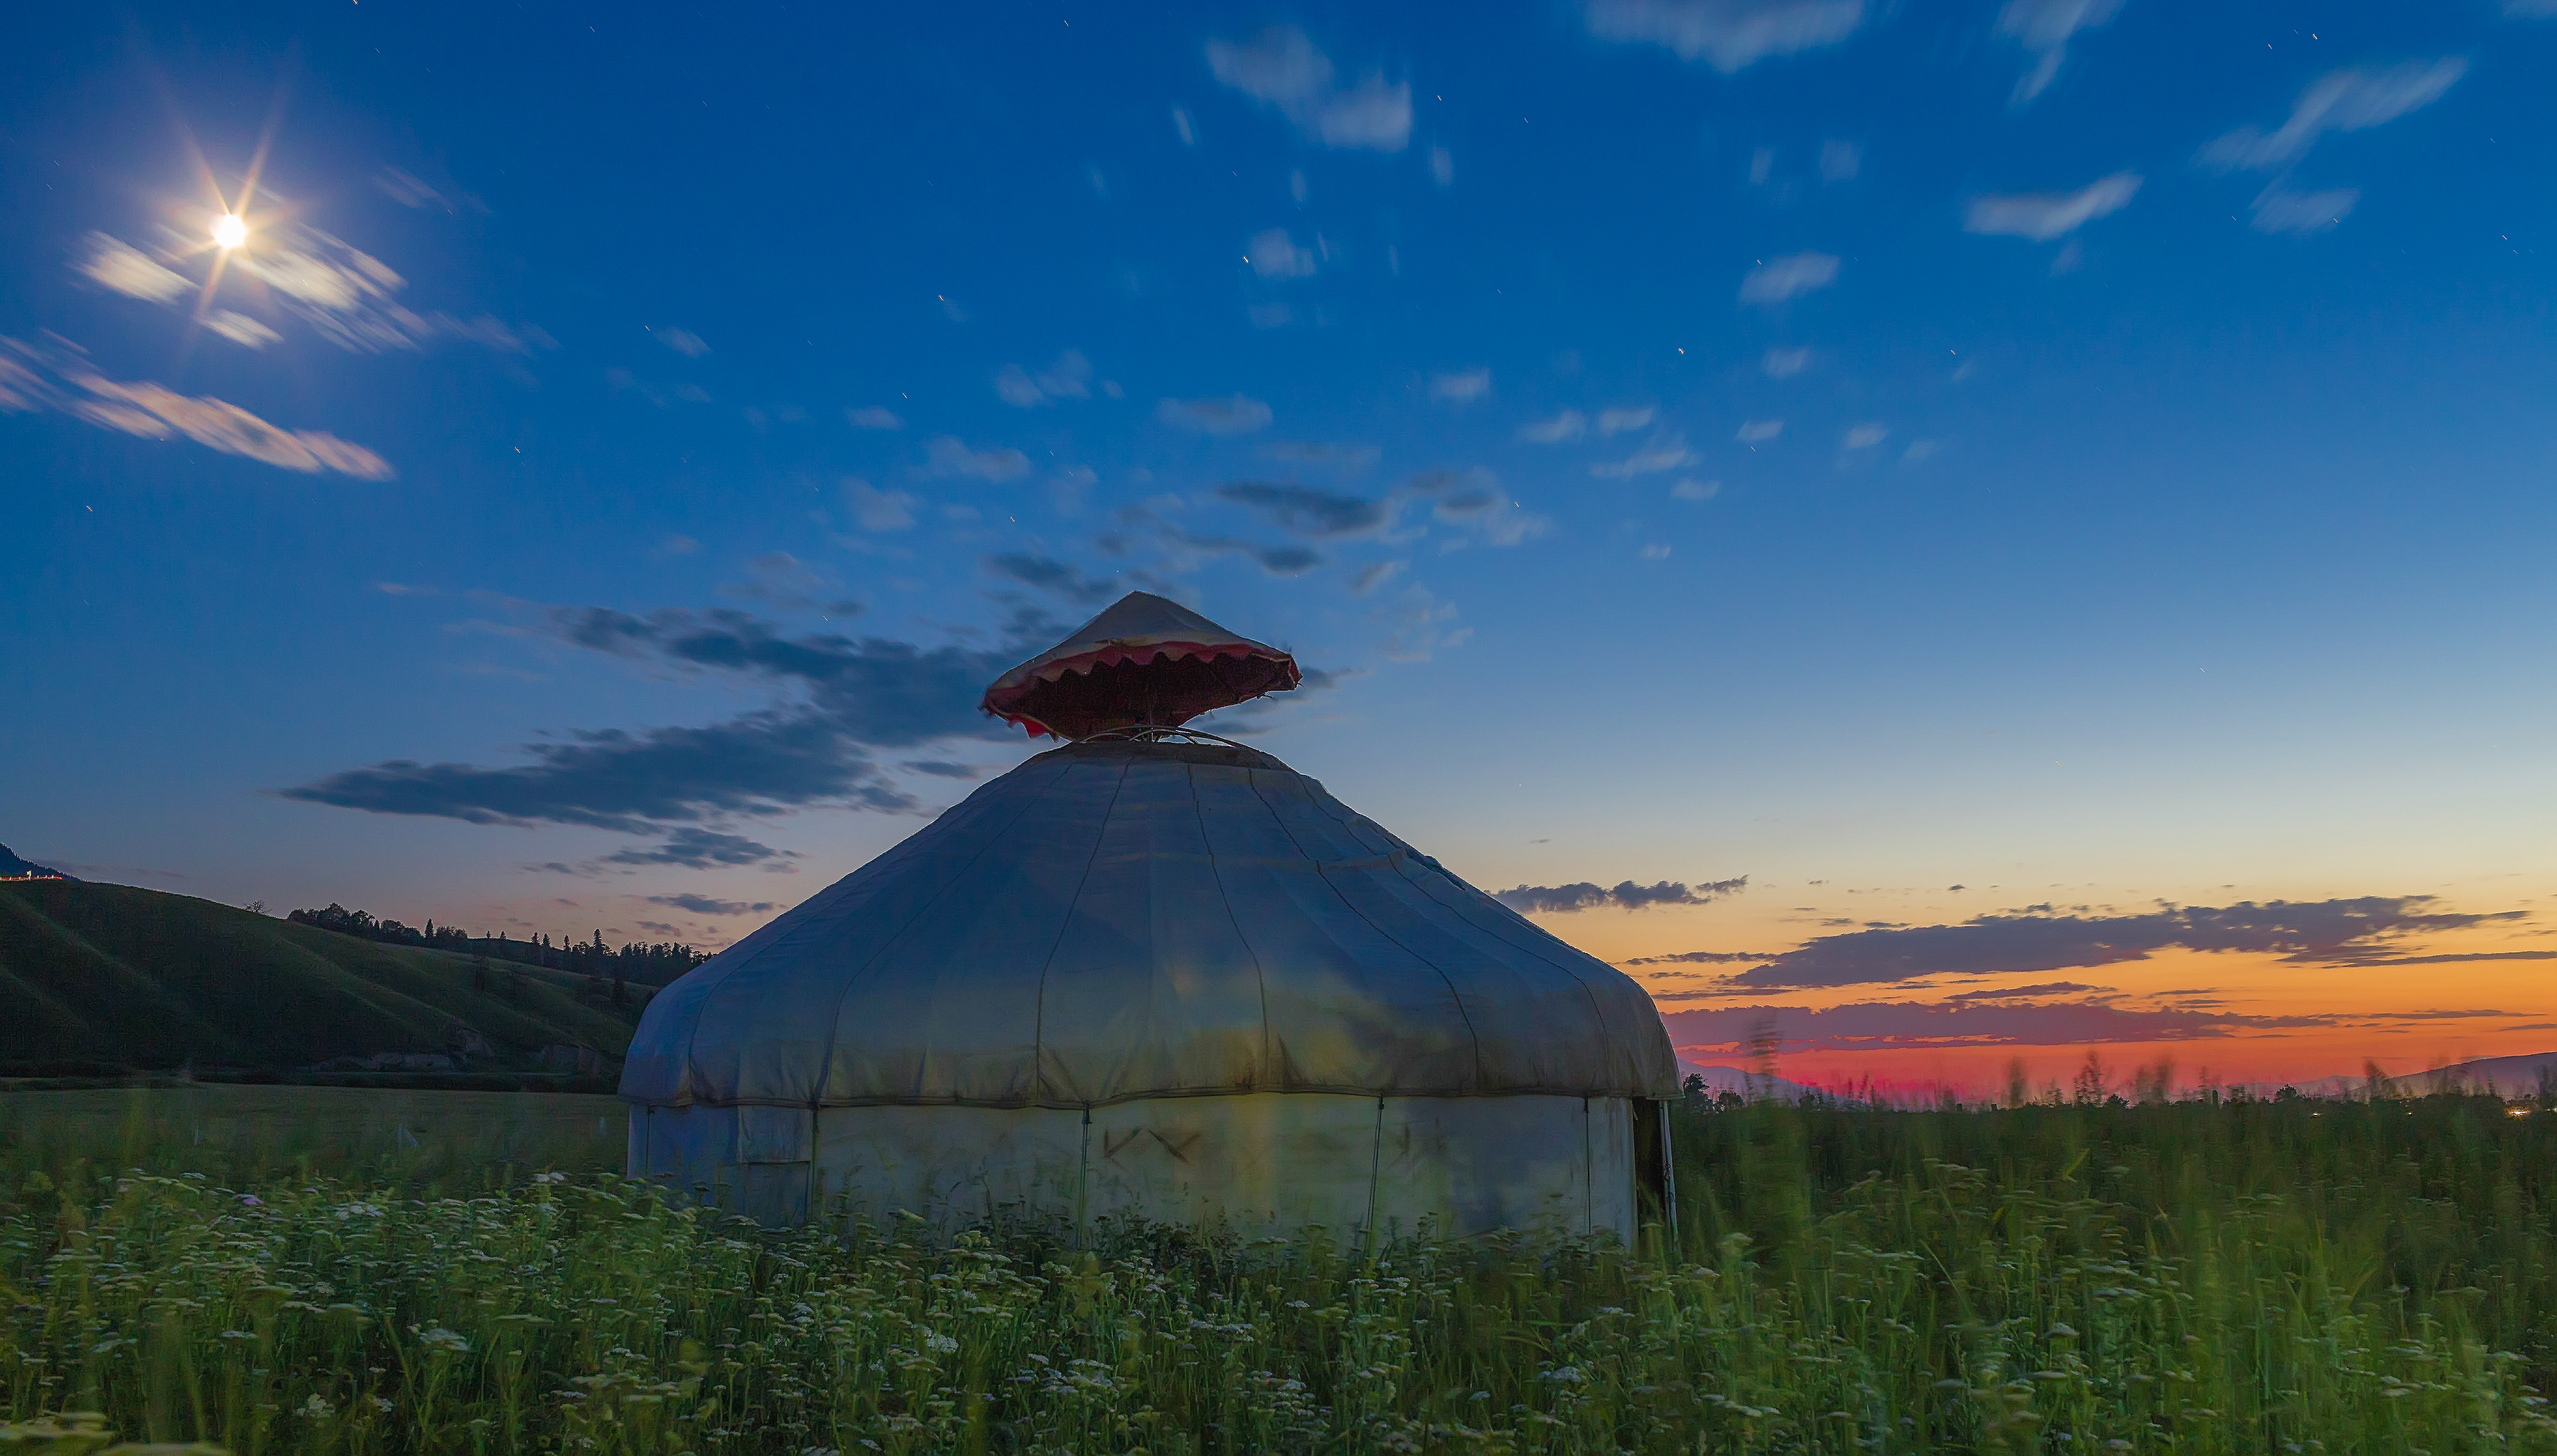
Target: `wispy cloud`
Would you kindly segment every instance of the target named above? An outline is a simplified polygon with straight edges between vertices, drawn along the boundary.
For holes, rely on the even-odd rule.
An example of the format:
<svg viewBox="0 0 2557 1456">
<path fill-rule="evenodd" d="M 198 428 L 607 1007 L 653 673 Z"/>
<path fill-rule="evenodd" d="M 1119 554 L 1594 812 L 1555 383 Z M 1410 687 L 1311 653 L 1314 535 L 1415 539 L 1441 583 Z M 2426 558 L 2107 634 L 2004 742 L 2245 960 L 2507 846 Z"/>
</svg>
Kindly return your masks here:
<svg viewBox="0 0 2557 1456">
<path fill-rule="evenodd" d="M 1004 403 L 1022 408 L 1031 408 L 1063 400 L 1088 398 L 1094 370 L 1089 360 L 1080 351 L 1068 348 L 1050 366 L 1033 375 L 1016 364 L 1008 363 L 998 371 L 994 383 L 995 392 Z"/>
<path fill-rule="evenodd" d="M 848 407 L 846 411 L 847 420 L 854 428 L 866 430 L 895 430 L 903 428 L 904 420 L 888 408 L 875 406 Z"/>
<path fill-rule="evenodd" d="M 1317 271 L 1319 264 L 1317 248 L 1298 246 L 1285 228 L 1270 228 L 1256 234 L 1246 246 L 1245 258 L 1259 277 L 1266 279 L 1286 279 L 1310 277 Z"/>
<path fill-rule="evenodd" d="M 795 852 L 780 851 L 743 836 L 689 827 L 673 829 L 659 845 L 628 847 L 603 858 L 602 863 L 628 865 L 672 865 L 697 869 L 754 866 L 770 869 L 790 869 L 788 861 L 800 858 Z M 545 867 L 568 868 L 564 864 Z"/>
<path fill-rule="evenodd" d="M 1365 564 L 1352 574 L 1349 586 L 1353 596 L 1366 596 L 1385 584 L 1408 567 L 1409 563 L 1404 561 L 1385 561 Z"/>
<path fill-rule="evenodd" d="M 100 285 L 128 297 L 161 304 L 170 304 L 194 291 L 198 285 L 121 240 L 100 231 L 88 234 L 89 255 L 75 267 L 77 271 Z"/>
<path fill-rule="evenodd" d="M 1721 952 L 1700 950 L 1632 959 L 1620 964 L 1628 966 L 1640 966 L 1670 964 L 1748 964 L 1770 960 L 1775 953 L 1747 952 Z"/>
<path fill-rule="evenodd" d="M 202 321 L 206 329 L 218 335 L 249 348 L 259 348 L 269 343 L 281 341 L 281 335 L 256 319 L 233 311 L 217 310 L 207 314 Z"/>
<path fill-rule="evenodd" d="M 921 646 L 891 639 L 821 633 L 793 637 L 743 611 L 668 611 L 643 616 L 592 606 L 551 610 L 544 625 L 560 641 L 682 673 L 708 672 L 771 687 L 791 699 L 706 727 L 582 730 L 521 747 L 526 762 L 498 766 L 390 760 L 278 791 L 284 799 L 379 813 L 443 818 L 483 825 L 568 825 L 663 838 L 661 844 L 623 849 L 603 863 L 785 866 L 792 856 L 731 832 L 733 823 L 825 806 L 908 814 L 922 807 L 870 754 L 874 750 L 990 734 L 975 706 L 984 684 L 1058 629 L 1046 613 L 1024 610 L 992 646 Z"/>
<path fill-rule="evenodd" d="M 919 502 L 912 494 L 901 491 L 876 489 L 862 479 L 850 478 L 844 484 L 845 504 L 862 530 L 876 533 L 903 530 L 915 525 L 914 508 Z"/>
<path fill-rule="evenodd" d="M 1029 463 L 1023 452 L 1007 447 L 971 448 L 955 437 L 943 436 L 934 439 L 927 448 L 927 470 L 938 477 L 964 476 L 996 481 L 1014 479 L 1028 472 Z"/>
<path fill-rule="evenodd" d="M 293 226 L 232 253 L 232 265 L 242 276 L 266 284 L 280 306 L 336 346 L 358 352 L 414 350 L 441 339 L 460 339 L 503 352 L 522 354 L 553 345 L 547 333 L 527 326 L 509 327 L 488 314 L 466 319 L 442 312 L 418 314 L 396 300 L 407 281 L 381 260 L 318 229 Z"/>
<path fill-rule="evenodd" d="M 279 791 L 284 799 L 389 814 L 441 817 L 485 825 L 567 824 L 647 835 L 684 822 L 775 814 L 821 803 L 908 813 L 918 806 L 849 742 L 841 725 L 814 708 L 764 710 L 709 727 L 575 732 L 568 741 L 525 744 L 531 763 L 510 767 L 393 760 Z"/>
<path fill-rule="evenodd" d="M 1255 432 L 1268 426 L 1273 421 L 1273 411 L 1267 403 L 1239 393 L 1228 397 L 1206 397 L 1183 400 L 1166 398 L 1159 401 L 1155 415 L 1161 422 L 1171 427 L 1209 436 L 1223 436 Z"/>
<path fill-rule="evenodd" d="M 473 342 L 504 352 L 529 353 L 533 348 L 555 346 L 547 333 L 529 326 L 510 327 L 488 315 L 463 319 L 447 313 L 417 314 L 394 299 L 406 280 L 380 260 L 317 229 L 288 225 L 227 255 L 239 276 L 266 285 L 266 298 L 332 342 L 353 351 L 413 350 L 444 337 Z M 155 257 L 105 233 L 91 233 L 86 256 L 74 266 L 83 276 L 124 295 L 170 308 L 206 285 L 176 270 L 207 267 L 202 250 L 175 242 Z M 211 316 L 223 336 L 255 346 L 279 337 L 266 324 L 232 309 Z"/>
<path fill-rule="evenodd" d="M 1652 406 L 1603 410 L 1597 417 L 1597 432 L 1603 438 L 1647 427 L 1653 422 L 1657 412 Z"/>
<path fill-rule="evenodd" d="M 2070 193 L 1988 196 L 1972 199 L 1965 215 L 1965 231 L 1977 234 L 2018 236 L 2036 240 L 2048 240 L 2062 236 L 2094 219 L 2120 210 L 2131 202 L 2144 182 L 2139 173 L 2117 172 Z"/>
<path fill-rule="evenodd" d="M 661 343 L 670 349 L 689 358 L 698 358 L 710 352 L 711 348 L 697 333 L 685 329 L 673 327 L 649 326 L 649 332 Z"/>
<path fill-rule="evenodd" d="M 1555 444 L 1578 439 L 1587 431 L 1587 417 L 1579 410 L 1567 409 L 1548 419 L 1532 421 L 1520 428 L 1517 438 L 1531 443 Z"/>
<path fill-rule="evenodd" d="M 1808 251 L 1771 258 L 1746 273 L 1737 293 L 1743 304 L 1776 305 L 1834 283 L 1841 262 L 1836 256 L 1814 251 Z"/>
<path fill-rule="evenodd" d="M 1553 523 L 1545 515 L 1525 510 L 1505 492 L 1485 483 L 1450 491 L 1433 502 L 1432 513 L 1437 520 L 1456 527 L 1466 534 L 1463 539 L 1501 548 L 1514 547 L 1547 534 Z"/>
<path fill-rule="evenodd" d="M 1984 915 L 1956 925 L 1872 929 L 1821 937 L 1729 980 L 1733 990 L 1830 987 L 1893 982 L 1940 974 L 2037 973 L 2099 967 L 2140 960 L 2166 947 L 2281 954 L 2298 961 L 2352 964 L 2386 954 L 2393 941 L 2408 934 L 2452 930 L 2518 917 L 2521 912 L 2475 914 L 2431 910 L 2428 896 L 2394 896 L 2207 907 L 2164 906 L 2144 914 L 2101 916 L 2052 913 L 2044 906 L 2021 913 Z"/>
<path fill-rule="evenodd" d="M 2034 65 L 2018 82 L 2012 95 L 2015 105 L 2031 101 L 2052 83 L 2065 60 L 2069 40 L 2079 32 L 2106 24 L 2119 9 L 2123 0 L 2009 0 L 1998 17 L 1997 32 L 2012 38 L 2037 58 Z"/>
<path fill-rule="evenodd" d="M 1744 444 L 1758 444 L 1778 438 L 1782 433 L 1784 426 L 1783 419 L 1746 420 L 1736 430 L 1735 441 Z"/>
<path fill-rule="evenodd" d="M 1658 905 L 1701 905 L 1738 893 L 1748 887 L 1746 876 L 1692 885 L 1664 880 L 1647 886 L 1629 879 L 1607 889 L 1591 881 L 1554 886 L 1520 885 L 1497 893 L 1494 897 L 1522 913 L 1564 913 L 1604 907 L 1642 909 Z"/>
<path fill-rule="evenodd" d="M 2240 127 L 2211 142 L 2200 152 L 2202 164 L 2221 170 L 2275 170 L 2300 160 L 2325 133 L 2360 131 L 2393 120 L 2436 101 L 2464 75 L 2469 62 L 2457 57 L 2426 62 L 2417 60 L 2381 69 L 2348 68 L 2328 72 L 2301 94 L 2284 124 L 2269 134 L 2253 126 Z"/>
<path fill-rule="evenodd" d="M 1144 539 L 1149 539 L 1166 553 L 1166 570 L 1175 575 L 1196 569 L 1202 557 L 1238 554 L 1259 564 L 1269 575 L 1284 578 L 1302 576 L 1324 565 L 1326 557 L 1309 547 L 1289 544 L 1274 545 L 1216 533 L 1192 530 L 1162 516 L 1146 505 L 1124 506 L 1118 516 L 1124 526 L 1144 531 L 1142 539 L 1118 532 L 1094 538 L 1096 547 L 1113 556 L 1130 554 Z"/>
<path fill-rule="evenodd" d="M 385 166 L 372 177 L 373 186 L 385 196 L 404 206 L 421 209 L 434 208 L 458 213 L 465 206 L 484 214 L 488 209 L 482 200 L 464 192 L 449 196 L 423 180 L 396 167 Z"/>
<path fill-rule="evenodd" d="M 1689 450 L 1683 434 L 1666 433 L 1655 437 L 1631 456 L 1621 461 L 1596 463 L 1590 466 L 1590 473 L 1597 478 L 1625 478 L 1677 469 L 1699 459 Z"/>
<path fill-rule="evenodd" d="M 1305 137 L 1331 148 L 1401 153 L 1409 144 L 1413 115 L 1409 82 L 1388 82 L 1380 70 L 1351 86 L 1340 85 L 1333 62 L 1296 26 L 1275 26 L 1246 42 L 1210 40 L 1205 53 L 1215 79 L 1283 114 Z M 1187 133 L 1186 116 L 1176 112 L 1176 123 Z"/>
<path fill-rule="evenodd" d="M 1843 449 L 1850 451 L 1858 451 L 1870 449 L 1883 443 L 1891 433 L 1887 426 L 1878 422 L 1866 422 L 1850 426 L 1843 438 Z"/>
<path fill-rule="evenodd" d="M 848 617 L 863 611 L 860 601 L 840 599 L 841 585 L 831 577 L 788 552 L 776 551 L 759 554 L 746 562 L 746 581 L 723 584 L 717 590 L 727 596 L 762 601 L 783 609 L 822 608 L 832 615 Z"/>
<path fill-rule="evenodd" d="M 0 413 L 56 412 L 100 428 L 147 439 L 185 438 L 210 449 L 305 473 L 336 472 L 370 480 L 389 479 L 395 471 L 378 454 L 324 432 L 287 430 L 223 400 L 180 394 L 154 382 L 120 382 L 100 376 L 83 357 L 67 350 L 41 348 L 13 338 L 0 337 Z"/>
<path fill-rule="evenodd" d="M 1274 442 L 1261 448 L 1261 454 L 1269 459 L 1302 464 L 1326 467 L 1348 472 L 1364 469 L 1376 463 L 1382 453 L 1379 447 L 1372 445 L 1348 445 L 1301 441 Z"/>
<path fill-rule="evenodd" d="M 1335 493 L 1296 484 L 1240 479 L 1215 488 L 1215 497 L 1252 508 L 1285 529 L 1316 538 L 1354 537 L 1372 534 L 1390 524 L 1393 512 L 1388 502 L 1372 498 Z"/>
<path fill-rule="evenodd" d="M 1487 396 L 1492 391 L 1492 372 L 1487 366 L 1434 375 L 1429 384 L 1429 398 L 1462 406 Z"/>
<path fill-rule="evenodd" d="M 2277 183 L 2261 192 L 2252 201 L 2250 224 L 2257 231 L 2269 233 L 2313 233 L 2331 230 L 2353 211 L 2360 195 L 2358 189 L 2337 189 L 2303 193 L 2286 190 Z"/>
<path fill-rule="evenodd" d="M 1110 579 L 1089 576 L 1070 564 L 1052 558 L 1025 553 L 1004 553 L 985 558 L 984 566 L 996 575 L 1087 606 L 1097 604 L 1119 595 L 1125 589 Z"/>
<path fill-rule="evenodd" d="M 1454 603 L 1440 599 L 1424 586 L 1413 585 L 1378 613 L 1389 625 L 1389 636 L 1379 644 L 1379 651 L 1390 660 L 1405 662 L 1428 661 L 1435 652 L 1459 646 L 1472 635 L 1472 627 L 1454 625 L 1459 613 Z"/>
<path fill-rule="evenodd" d="M 1763 59 L 1833 45 L 1847 38 L 1860 26 L 1866 12 L 1862 0 L 1587 0 L 1586 17 L 1591 34 L 1602 40 L 1659 45 L 1685 61 L 1703 61 L 1722 73 L 1734 73 Z"/>
<path fill-rule="evenodd" d="M 1763 356 L 1762 369 L 1771 378 L 1788 378 L 1804 372 L 1812 363 L 1813 351 L 1808 347 L 1770 347 Z"/>
<path fill-rule="evenodd" d="M 727 916 L 767 912 L 786 907 L 778 902 L 759 901 L 751 902 L 725 899 L 692 892 L 644 896 L 646 902 L 702 915 Z"/>
<path fill-rule="evenodd" d="M 1970 1046 L 2140 1043 L 2225 1037 L 2242 1033 L 2314 1028 L 2336 1024 L 2338 1018 L 2319 1015 L 2254 1015 L 2194 1009 L 2137 1009 L 2104 1000 L 1863 1002 L 1818 1009 L 1800 1006 L 1759 1006 L 1672 1011 L 1663 1014 L 1674 1041 L 1683 1052 L 1730 1053 L 1763 1043 L 1772 1034 L 1781 1052 L 1909 1050 Z"/>
</svg>

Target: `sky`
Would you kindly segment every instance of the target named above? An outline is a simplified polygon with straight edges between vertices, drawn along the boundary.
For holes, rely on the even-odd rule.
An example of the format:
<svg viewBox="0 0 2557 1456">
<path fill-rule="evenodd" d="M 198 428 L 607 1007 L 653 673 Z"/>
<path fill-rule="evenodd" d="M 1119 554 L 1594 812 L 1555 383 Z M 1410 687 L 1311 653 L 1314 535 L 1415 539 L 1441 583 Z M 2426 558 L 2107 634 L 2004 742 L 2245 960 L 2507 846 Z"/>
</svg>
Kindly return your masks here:
<svg viewBox="0 0 2557 1456">
<path fill-rule="evenodd" d="M 1516 6 L 496 7 L 368 0 L 235 9 L 56 7 L 21 18 L 0 89 L 0 844 L 76 874 L 281 910 L 331 902 L 484 932 L 727 944 L 853 869 L 1038 747 L 977 714 L 981 688 L 1129 589 L 1157 591 L 1299 656 L 1304 688 L 1201 722 L 1277 754 L 1467 878 L 1651 986 L 1683 1056 L 1832 1086 L 1994 1088 L 2173 1063 L 2177 1085 L 2288 1080 L 2557 1049 L 2553 274 L 2557 2 L 2170 4 L 2165 0 L 1566 0 Z"/>
</svg>

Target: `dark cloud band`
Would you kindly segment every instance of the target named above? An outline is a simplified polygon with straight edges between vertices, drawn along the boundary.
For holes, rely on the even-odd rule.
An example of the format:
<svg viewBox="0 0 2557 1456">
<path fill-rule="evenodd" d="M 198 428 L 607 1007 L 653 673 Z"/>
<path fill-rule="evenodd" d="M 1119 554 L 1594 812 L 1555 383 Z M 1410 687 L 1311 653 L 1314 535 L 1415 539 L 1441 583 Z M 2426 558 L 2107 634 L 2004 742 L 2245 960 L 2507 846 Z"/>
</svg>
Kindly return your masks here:
<svg viewBox="0 0 2557 1456">
<path fill-rule="evenodd" d="M 1496 898 L 1522 913 L 1545 912 L 1568 912 L 1611 906 L 1633 910 L 1667 904 L 1704 904 L 1745 889 L 1748 880 L 1745 876 L 1693 885 L 1664 880 L 1647 886 L 1628 879 L 1608 889 L 1588 881 L 1551 887 L 1523 885 L 1497 892 Z"/>
<path fill-rule="evenodd" d="M 2356 964 L 2384 959 L 2390 938 L 2413 932 L 2439 932 L 2520 917 L 2523 912 L 2473 914 L 2432 911 L 2426 896 L 2369 896 L 2311 902 L 2242 903 L 2220 908 L 2165 905 L 2139 915 L 2093 916 L 2031 913 L 1981 916 L 1957 925 L 1875 929 L 1821 937 L 1731 978 L 1724 985 L 1734 993 L 1895 983 L 1941 974 L 2029 974 L 2101 967 L 2143 959 L 2166 948 L 2280 954 L 2297 961 Z"/>
</svg>

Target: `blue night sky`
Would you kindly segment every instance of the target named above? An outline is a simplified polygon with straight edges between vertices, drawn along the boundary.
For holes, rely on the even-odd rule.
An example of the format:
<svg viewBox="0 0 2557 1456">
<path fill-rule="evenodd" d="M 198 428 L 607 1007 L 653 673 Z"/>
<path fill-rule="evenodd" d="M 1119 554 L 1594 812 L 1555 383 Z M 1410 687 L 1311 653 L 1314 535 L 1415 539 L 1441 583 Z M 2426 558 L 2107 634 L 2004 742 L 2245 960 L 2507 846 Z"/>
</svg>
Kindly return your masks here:
<svg viewBox="0 0 2557 1456">
<path fill-rule="evenodd" d="M 1300 656 L 1306 690 L 1201 724 L 1260 743 L 1555 932 L 1648 978 L 1691 1059 L 1722 1062 L 1770 1014 L 1800 1075 L 1963 1079 L 2019 1054 L 2063 1077 L 2086 1049 L 2287 1076 L 2557 1046 L 2551 538 L 2556 5 L 1975 0 L 1597 0 L 1505 7 L 474 8 L 371 0 L 239 11 L 30 10 L 0 61 L 0 843 L 77 873 L 276 909 L 331 902 L 480 929 L 725 944 L 853 868 L 1032 749 L 975 713 L 983 684 L 1131 588 L 1158 591 Z"/>
</svg>

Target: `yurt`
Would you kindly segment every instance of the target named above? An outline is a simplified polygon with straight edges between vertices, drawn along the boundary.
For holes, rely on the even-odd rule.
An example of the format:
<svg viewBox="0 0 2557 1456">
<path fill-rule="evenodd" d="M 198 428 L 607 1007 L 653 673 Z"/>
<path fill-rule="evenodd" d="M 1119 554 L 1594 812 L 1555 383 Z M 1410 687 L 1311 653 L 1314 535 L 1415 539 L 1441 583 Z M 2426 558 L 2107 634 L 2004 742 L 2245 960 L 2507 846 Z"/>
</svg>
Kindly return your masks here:
<svg viewBox="0 0 2557 1456">
<path fill-rule="evenodd" d="M 977 790 L 909 838 L 673 984 L 648 1005 L 624 1068 L 630 1174 L 695 1192 L 770 1224 L 903 1211 L 949 1227 L 1012 1213 L 1081 1223 L 1112 1214 L 1284 1233 L 1319 1224 L 1343 1236 L 1548 1227 L 1630 1239 L 1668 1194 L 1664 1100 L 1676 1095 L 1675 1056 L 1651 997 L 1629 977 L 1548 935 L 1265 752 L 1181 727 L 1197 715 L 1298 684 L 1290 654 L 1235 634 L 1163 597 L 1135 593 L 991 685 L 986 711 L 1063 742 Z"/>
</svg>

